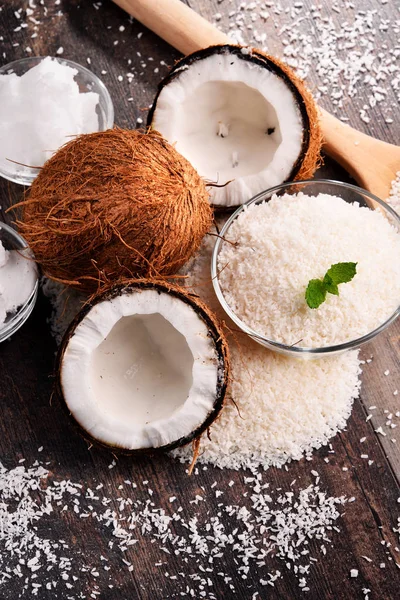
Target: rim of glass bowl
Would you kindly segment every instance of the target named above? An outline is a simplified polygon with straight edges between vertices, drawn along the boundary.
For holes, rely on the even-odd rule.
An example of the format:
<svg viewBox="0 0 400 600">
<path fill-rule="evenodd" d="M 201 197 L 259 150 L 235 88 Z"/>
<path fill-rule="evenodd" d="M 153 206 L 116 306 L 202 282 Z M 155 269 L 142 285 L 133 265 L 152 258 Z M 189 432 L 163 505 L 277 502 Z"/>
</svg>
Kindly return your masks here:
<svg viewBox="0 0 400 600">
<path fill-rule="evenodd" d="M 37 273 L 35 285 L 27 301 L 22 305 L 14 316 L 7 322 L 3 328 L 0 328 L 0 343 L 12 336 L 26 321 L 32 312 L 36 302 L 39 286 L 39 273 Z M 30 248 L 24 238 L 13 228 L 0 220 L 0 228 L 6 231 L 23 247 L 14 249 L 21 250 Z"/>
<path fill-rule="evenodd" d="M 112 128 L 114 124 L 114 108 L 111 96 L 106 86 L 100 78 L 94 73 L 82 65 L 73 61 L 59 57 L 54 56 L 50 56 L 51 59 L 76 69 L 81 73 L 92 79 L 99 88 L 106 109 L 102 111 L 104 119 L 104 127 L 98 131 Z M 19 176 L 15 173 L 0 169 L 0 176 L 14 183 L 22 185 L 30 186 L 36 177 L 39 167 L 29 167 L 32 172 Z M 10 71 L 14 70 L 17 66 L 22 66 L 25 64 L 38 64 L 43 60 L 49 56 L 34 56 L 15 60 L 0 67 L 0 75 L 6 74 Z"/>
<path fill-rule="evenodd" d="M 397 221 L 400 235 L 400 216 L 386 203 L 370 192 L 352 184 L 329 179 L 307 179 L 278 185 L 261 192 L 239 207 L 229 218 L 220 232 L 213 250 L 211 262 L 211 274 L 213 286 L 219 302 L 232 321 L 245 333 L 261 345 L 278 352 L 299 357 L 311 356 L 320 357 L 356 348 L 368 342 L 388 327 L 400 314 L 400 304 L 388 319 L 372 331 L 358 338 L 339 344 L 321 347 L 307 347 L 291 346 L 269 339 L 251 328 L 234 313 L 226 301 L 219 283 L 217 267 L 218 254 L 224 237 L 233 222 L 244 209 L 254 203 L 259 203 L 272 194 L 290 187 L 308 184 L 318 185 L 322 184 L 354 191 L 368 198 L 379 205 Z"/>
</svg>

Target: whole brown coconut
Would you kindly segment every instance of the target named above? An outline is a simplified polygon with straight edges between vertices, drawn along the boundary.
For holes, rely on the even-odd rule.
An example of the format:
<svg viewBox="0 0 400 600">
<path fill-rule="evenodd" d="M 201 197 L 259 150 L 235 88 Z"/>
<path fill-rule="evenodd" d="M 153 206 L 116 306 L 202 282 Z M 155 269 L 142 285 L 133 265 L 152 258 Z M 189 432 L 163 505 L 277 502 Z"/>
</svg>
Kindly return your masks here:
<svg viewBox="0 0 400 600">
<path fill-rule="evenodd" d="M 122 277 L 165 276 L 175 273 L 197 249 L 213 221 L 206 186 L 193 167 L 156 131 L 147 133 L 117 129 L 80 136 L 65 145 L 45 163 L 22 205 L 22 219 L 18 221 L 19 228 L 48 277 L 87 292 L 94 292 L 101 283 L 118 279 Z"/>
</svg>

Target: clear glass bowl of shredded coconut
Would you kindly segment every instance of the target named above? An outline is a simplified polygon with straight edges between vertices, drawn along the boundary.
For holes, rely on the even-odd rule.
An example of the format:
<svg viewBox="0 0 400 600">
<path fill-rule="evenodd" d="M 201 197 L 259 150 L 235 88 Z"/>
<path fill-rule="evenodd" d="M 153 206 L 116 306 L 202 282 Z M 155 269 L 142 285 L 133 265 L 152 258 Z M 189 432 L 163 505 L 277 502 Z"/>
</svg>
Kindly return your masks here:
<svg viewBox="0 0 400 600">
<path fill-rule="evenodd" d="M 99 78 L 85 67 L 68 60 L 49 57 L 31 57 L 15 61 L 0 68 L 0 175 L 8 180 L 25 185 L 31 185 L 45 161 L 61 146 L 77 135 L 104 130 L 113 127 L 114 113 L 113 104 L 108 90 Z"/>
<path fill-rule="evenodd" d="M 400 315 L 400 217 L 390 206 L 370 193 L 353 185 L 329 180 L 310 180 L 280 185 L 261 193 L 239 208 L 226 222 L 214 247 L 211 271 L 214 288 L 222 307 L 236 325 L 256 341 L 272 350 L 301 358 L 324 357 L 355 348 L 370 340 L 390 325 Z M 326 293 L 325 301 L 317 308 L 309 308 L 305 293 L 310 280 L 323 280 L 331 265 L 356 262 L 356 273 L 352 280 L 337 286 L 338 294 Z"/>
<path fill-rule="evenodd" d="M 38 270 L 32 254 L 25 241 L 15 230 L 4 223 L 0 221 L 0 342 L 6 340 L 22 326 L 30 315 L 35 305 L 38 291 Z"/>
</svg>

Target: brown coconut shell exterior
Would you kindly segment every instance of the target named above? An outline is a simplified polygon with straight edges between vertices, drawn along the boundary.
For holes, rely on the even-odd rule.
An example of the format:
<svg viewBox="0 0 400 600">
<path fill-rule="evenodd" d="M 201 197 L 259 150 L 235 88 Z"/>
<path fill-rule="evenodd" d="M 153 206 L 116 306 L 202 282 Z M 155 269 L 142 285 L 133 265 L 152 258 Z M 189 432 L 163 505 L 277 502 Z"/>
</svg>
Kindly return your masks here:
<svg viewBox="0 0 400 600">
<path fill-rule="evenodd" d="M 177 61 L 168 74 L 160 83 L 158 91 L 148 115 L 147 126 L 151 127 L 159 96 L 164 87 L 180 75 L 183 70 L 199 61 L 216 54 L 232 54 L 243 60 L 267 69 L 282 79 L 291 91 L 300 110 L 303 129 L 303 137 L 301 151 L 287 179 L 281 182 L 297 181 L 311 178 L 321 162 L 322 133 L 318 108 L 310 92 L 300 78 L 294 72 L 291 68 L 282 61 L 258 49 L 246 47 L 246 53 L 242 52 L 243 46 L 226 44 L 211 46 L 195 52 Z M 230 210 L 235 207 L 229 207 Z"/>
<path fill-rule="evenodd" d="M 68 416 L 72 425 L 77 431 L 88 443 L 105 448 L 117 454 L 137 456 L 162 453 L 187 444 L 196 440 L 209 428 L 219 415 L 223 407 L 230 380 L 230 362 L 229 347 L 221 325 L 216 317 L 206 304 L 193 294 L 178 286 L 169 282 L 145 279 L 138 280 L 122 279 L 119 284 L 105 286 L 100 293 L 93 295 L 90 300 L 78 314 L 69 327 L 64 336 L 57 355 L 56 369 L 55 395 Z M 148 289 L 154 289 L 161 293 L 171 294 L 191 307 L 206 325 L 213 343 L 218 359 L 218 376 L 215 403 L 212 411 L 204 422 L 188 436 L 183 437 L 169 444 L 155 448 L 128 449 L 107 444 L 90 435 L 75 418 L 69 410 L 65 400 L 61 382 L 61 377 L 63 358 L 67 347 L 77 327 L 95 305 L 101 302 L 110 300 L 122 294 L 137 293 Z"/>
<path fill-rule="evenodd" d="M 105 282 L 118 280 L 122 277 L 161 277 L 173 274 L 194 254 L 212 223 L 212 210 L 209 204 L 209 195 L 204 183 L 192 166 L 156 131 L 146 133 L 115 128 L 111 130 L 79 136 L 62 147 L 46 162 L 27 194 L 22 206 L 22 218 L 16 222 L 46 276 L 92 294 Z"/>
</svg>

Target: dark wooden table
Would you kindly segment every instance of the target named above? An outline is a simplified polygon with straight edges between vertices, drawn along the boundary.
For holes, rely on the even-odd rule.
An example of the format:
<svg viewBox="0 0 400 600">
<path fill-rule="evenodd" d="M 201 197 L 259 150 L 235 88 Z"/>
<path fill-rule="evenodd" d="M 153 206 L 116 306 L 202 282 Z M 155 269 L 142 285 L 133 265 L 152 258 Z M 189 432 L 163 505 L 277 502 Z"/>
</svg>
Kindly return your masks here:
<svg viewBox="0 0 400 600">
<path fill-rule="evenodd" d="M 360 399 L 356 401 L 346 430 L 332 440 L 333 455 L 326 447 L 314 453 L 312 464 L 304 460 L 290 464 L 287 470 L 268 469 L 263 478 L 271 487 L 289 490 L 294 479 L 301 488 L 311 483 L 310 469 L 317 471 L 321 477 L 320 485 L 329 495 L 354 497 L 336 524 L 340 531 L 330 531 L 332 545 L 311 570 L 308 579 L 309 593 L 302 592 L 293 571 L 286 568 L 284 562 L 271 556 L 264 567 L 251 566 L 247 579 L 242 579 L 228 553 L 221 558 L 221 571 L 231 577 L 235 591 L 215 572 L 210 575 L 209 598 L 280 599 L 310 598 L 339 600 L 370 597 L 379 600 L 400 599 L 400 571 L 399 534 L 394 532 L 400 512 L 400 435 L 379 436 L 373 431 L 386 420 L 386 415 L 400 410 L 400 396 L 392 393 L 400 384 L 400 320 L 363 350 L 364 358 L 375 357 L 364 369 Z M 184 466 L 169 457 L 135 460 L 122 457 L 112 469 L 108 468 L 113 458 L 110 454 L 88 446 L 72 429 L 64 413 L 50 403 L 56 347 L 47 322 L 51 306 L 41 295 L 32 316 L 19 332 L 0 346 L 1 462 L 11 469 L 24 457 L 27 467 L 36 460 L 47 461 L 54 476 L 88 485 L 101 482 L 116 499 L 124 480 L 135 480 L 138 486 L 131 496 L 147 495 L 148 484 L 154 492 L 152 500 L 169 512 L 169 496 L 177 495 L 185 516 L 190 516 L 198 508 L 190 502 L 205 487 L 208 514 L 217 513 L 219 500 L 209 492 L 213 480 L 225 494 L 224 500 L 235 504 L 248 489 L 243 472 L 199 468 L 198 474 L 188 479 Z M 27 1 L 7 0 L 0 3 L 0 54 L 2 64 L 30 55 L 54 55 L 63 46 L 62 56 L 87 66 L 102 78 L 110 90 L 115 106 L 115 123 L 123 127 L 139 127 L 155 94 L 157 83 L 178 56 L 177 52 L 132 20 L 111 2 L 81 2 L 74 0 L 36 2 L 31 14 L 26 15 Z M 72 592 L 59 586 L 56 592 L 41 588 L 37 597 L 41 599 L 98 597 L 113 600 L 160 600 L 176 597 L 191 597 L 181 580 L 170 579 L 156 564 L 165 557 L 158 545 L 145 542 L 131 546 L 124 555 L 108 546 L 109 538 L 103 527 L 82 519 L 78 525 L 66 516 L 54 520 L 47 537 L 66 539 L 77 555 L 83 555 L 87 565 L 98 565 L 100 553 L 107 557 L 111 566 L 106 579 L 100 574 L 96 587 L 87 573 L 79 573 Z M 387 89 L 392 96 L 393 124 L 385 123 L 379 103 L 372 111 L 370 124 L 361 121 L 359 111 L 365 102 L 362 91 L 353 101 L 346 96 L 343 110 L 352 125 L 393 143 L 400 140 L 400 112 L 393 90 Z M 228 14 L 240 5 L 240 0 L 191 0 L 190 5 L 209 19 L 221 12 L 218 23 L 221 28 L 228 28 Z M 282 54 L 282 41 L 275 23 L 292 24 L 294 18 L 284 11 L 258 23 L 258 31 L 267 33 L 271 52 Z M 390 20 L 399 19 L 395 2 L 382 3 L 374 0 L 354 0 L 355 10 L 377 10 Z M 23 188 L 2 180 L 0 184 L 0 202 L 3 208 L 21 198 Z M 197 573 L 197 561 L 168 556 L 170 574 L 181 572 L 185 575 Z M 17 576 L 0 587 L 0 599 L 17 599 L 23 586 Z M 324 0 L 321 7 L 337 25 L 350 14 L 331 9 L 331 3 Z M 265 572 L 280 569 L 284 575 L 272 587 L 259 584 Z M 348 179 L 346 173 L 328 160 L 322 172 L 343 180 Z M 397 41 L 383 30 L 377 32 L 374 43 L 394 48 Z M 326 109 L 334 109 L 327 94 L 319 101 Z M 309 82 L 314 86 L 322 84 L 317 75 L 310 75 Z M 365 421 L 371 405 L 376 406 L 371 420 Z M 308 35 L 310 28 L 306 18 L 301 26 Z M 127 569 L 122 558 L 135 565 L 132 571 Z M 352 568 L 359 570 L 358 578 L 349 577 Z M 303 1 L 305 11 L 313 3 Z M 127 76 L 128 71 L 135 75 L 131 82 Z M 360 457 L 367 454 L 372 463 Z M 292 6 L 289 0 L 282 7 Z"/>
</svg>

